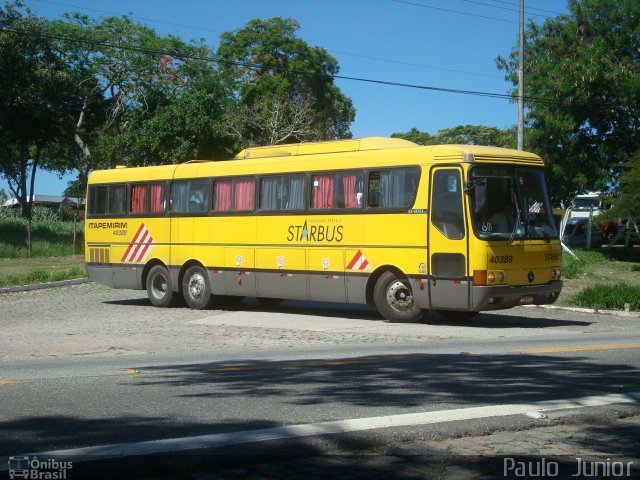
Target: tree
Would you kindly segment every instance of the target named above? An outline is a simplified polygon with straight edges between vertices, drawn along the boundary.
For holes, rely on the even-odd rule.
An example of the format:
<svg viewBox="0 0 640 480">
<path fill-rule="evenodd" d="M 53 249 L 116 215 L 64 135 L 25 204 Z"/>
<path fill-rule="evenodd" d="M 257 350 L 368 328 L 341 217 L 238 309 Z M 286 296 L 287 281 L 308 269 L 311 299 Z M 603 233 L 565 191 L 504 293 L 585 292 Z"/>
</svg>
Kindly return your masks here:
<svg viewBox="0 0 640 480">
<path fill-rule="evenodd" d="M 229 133 L 240 139 L 241 146 L 314 140 L 346 138 L 351 136 L 349 128 L 355 116 L 355 110 L 350 99 L 343 94 L 333 83 L 333 76 L 339 72 L 338 62 L 324 48 L 312 47 L 295 35 L 300 26 L 296 19 L 275 17 L 265 20 L 253 19 L 243 28 L 231 33 L 223 33 L 217 53 L 217 58 L 222 74 L 234 92 L 237 104 L 235 111 L 244 122 L 231 122 L 228 126 Z"/>
<path fill-rule="evenodd" d="M 22 215 L 30 219 L 36 172 L 49 151 L 53 151 L 58 138 L 65 135 L 70 127 L 68 114 L 70 89 L 69 74 L 66 66 L 54 52 L 49 25 L 46 20 L 36 17 L 27 9 L 22 13 L 22 4 L 17 2 L 0 9 L 0 97 L 0 172 L 7 180 L 11 193 L 20 203 Z"/>
<path fill-rule="evenodd" d="M 127 165 L 155 165 L 173 163 L 194 159 L 216 159 L 229 158 L 233 151 L 233 141 L 226 133 L 223 120 L 227 103 L 225 93 L 215 79 L 207 85 L 201 85 L 181 92 L 150 111 L 143 108 L 131 108 L 124 115 L 118 126 L 102 138 L 99 145 L 102 155 Z"/>
<path fill-rule="evenodd" d="M 399 133 L 394 133 L 390 136 L 393 138 L 401 138 L 415 143 L 419 145 L 435 145 L 434 137 L 427 132 L 423 132 L 413 127 L 409 132 Z"/>
<path fill-rule="evenodd" d="M 426 132 L 422 132 L 414 128 L 408 132 L 404 133 L 393 133 L 392 137 L 402 138 L 413 142 L 422 145 L 455 144 L 467 144 L 493 146 L 509 148 L 514 148 L 516 140 L 514 128 L 506 130 L 479 125 L 468 125 L 464 126 L 458 126 L 441 130 L 435 135 L 431 135 Z"/>
<path fill-rule="evenodd" d="M 251 138 L 249 145 L 274 145 L 284 143 L 291 139 L 298 141 L 313 140 L 321 138 L 318 131 L 313 127 L 316 116 L 311 101 L 308 97 L 293 99 L 284 94 L 263 97 L 254 102 L 251 107 L 245 104 L 239 103 L 228 109 L 225 115 L 225 124 L 227 130 L 240 144 Z"/>
<path fill-rule="evenodd" d="M 631 218 L 640 223 L 640 150 L 625 164 L 624 169 L 619 178 L 618 196 L 613 201 L 613 208 L 608 212 L 608 216 L 613 218 L 618 217 Z"/>
<path fill-rule="evenodd" d="M 63 192 L 64 197 L 74 197 L 78 198 L 81 197 L 85 197 L 86 193 L 86 188 L 78 178 L 67 182 L 67 186 Z"/>
<path fill-rule="evenodd" d="M 76 145 L 75 163 L 71 166 L 79 170 L 81 182 L 84 186 L 90 169 L 112 167 L 117 164 L 134 165 L 147 165 L 178 162 L 198 157 L 208 158 L 229 151 L 223 147 L 231 143 L 230 138 L 223 142 L 219 120 L 222 116 L 221 110 L 227 95 L 214 74 L 210 58 L 213 54 L 204 44 L 187 43 L 174 36 L 160 36 L 153 29 L 133 22 L 130 17 L 111 17 L 95 20 L 79 14 L 69 14 L 64 21 L 54 22 L 60 56 L 73 68 L 76 91 L 82 100 L 76 112 L 76 124 L 73 137 Z"/>
<path fill-rule="evenodd" d="M 528 109 L 526 148 L 540 154 L 546 161 L 552 197 L 557 201 L 570 199 L 576 191 L 582 189 L 605 190 L 613 187 L 623 165 L 640 147 L 640 4 L 636 0 L 568 0 L 570 14 L 548 19 L 541 27 L 531 22 L 526 30 L 525 75 L 525 96 Z M 498 57 L 498 66 L 505 71 L 508 79 L 517 86 L 517 49 L 513 48 L 509 59 Z"/>
</svg>

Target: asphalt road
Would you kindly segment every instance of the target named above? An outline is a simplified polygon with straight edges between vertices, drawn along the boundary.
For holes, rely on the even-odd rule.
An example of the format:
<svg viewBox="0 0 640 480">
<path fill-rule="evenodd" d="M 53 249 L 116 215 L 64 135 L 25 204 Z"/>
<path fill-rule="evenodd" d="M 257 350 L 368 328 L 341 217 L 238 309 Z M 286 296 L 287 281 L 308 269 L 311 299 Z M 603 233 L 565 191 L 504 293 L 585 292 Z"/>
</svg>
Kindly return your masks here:
<svg viewBox="0 0 640 480">
<path fill-rule="evenodd" d="M 237 445 L 257 432 L 275 432 L 284 427 L 333 428 L 335 422 L 379 418 L 389 419 L 389 431 L 422 436 L 428 429 L 419 419 L 410 427 L 396 428 L 393 422 L 409 414 L 428 414 L 446 429 L 483 429 L 489 422 L 518 423 L 523 413 L 496 409 L 506 405 L 528 405 L 533 411 L 551 402 L 640 392 L 640 318 L 532 308 L 521 308 L 481 315 L 467 323 L 450 323 L 431 313 L 420 324 L 391 324 L 383 321 L 368 307 L 292 302 L 268 310 L 249 300 L 230 310 L 196 312 L 185 308 L 155 309 L 148 304 L 142 292 L 118 291 L 89 284 L 58 289 L 0 295 L 0 353 L 0 456 L 118 445 L 122 452 L 157 439 L 181 439 L 185 446 L 196 439 L 234 438 Z M 478 408 L 475 420 L 455 416 Z M 381 429 L 373 425 L 370 435 L 380 435 Z"/>
</svg>

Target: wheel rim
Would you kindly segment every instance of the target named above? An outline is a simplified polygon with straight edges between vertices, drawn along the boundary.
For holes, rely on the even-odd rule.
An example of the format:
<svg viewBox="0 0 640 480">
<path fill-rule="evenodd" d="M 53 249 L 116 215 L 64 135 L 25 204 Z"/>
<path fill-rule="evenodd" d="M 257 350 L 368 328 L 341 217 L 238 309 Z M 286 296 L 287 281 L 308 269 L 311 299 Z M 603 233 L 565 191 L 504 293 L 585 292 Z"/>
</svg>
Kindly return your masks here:
<svg viewBox="0 0 640 480">
<path fill-rule="evenodd" d="M 414 302 L 412 292 L 409 286 L 400 280 L 396 280 L 388 286 L 386 296 L 388 305 L 394 310 L 400 312 L 407 312 L 412 310 L 414 306 Z"/>
<path fill-rule="evenodd" d="M 191 276 L 189 280 L 188 287 L 189 294 L 193 299 L 197 300 L 203 297 L 206 285 L 204 276 L 200 273 L 196 273 Z"/>
<path fill-rule="evenodd" d="M 168 283 L 164 275 L 160 274 L 156 274 L 153 278 L 151 284 L 151 290 L 152 294 L 156 299 L 160 300 L 166 296 L 168 288 Z"/>
</svg>

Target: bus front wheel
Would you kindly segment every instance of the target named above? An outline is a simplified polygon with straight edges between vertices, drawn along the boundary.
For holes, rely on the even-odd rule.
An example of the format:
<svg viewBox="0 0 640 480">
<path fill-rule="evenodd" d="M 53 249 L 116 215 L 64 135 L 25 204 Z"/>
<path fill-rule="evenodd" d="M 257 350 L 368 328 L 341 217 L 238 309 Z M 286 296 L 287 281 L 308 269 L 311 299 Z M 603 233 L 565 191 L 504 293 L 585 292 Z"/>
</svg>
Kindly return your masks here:
<svg viewBox="0 0 640 480">
<path fill-rule="evenodd" d="M 419 320 L 422 316 L 422 310 L 416 306 L 412 290 L 410 285 L 407 279 L 398 276 L 392 272 L 387 271 L 380 276 L 375 285 L 373 294 L 374 304 L 382 316 L 387 320 L 394 322 L 414 322 Z"/>
<path fill-rule="evenodd" d="M 169 271 L 162 265 L 156 265 L 150 269 L 146 282 L 148 297 L 152 304 L 157 307 L 168 307 L 172 305 L 174 297 Z"/>
<path fill-rule="evenodd" d="M 188 268 L 183 278 L 182 285 L 182 290 L 185 301 L 190 308 L 195 309 L 203 309 L 210 305 L 212 295 L 207 271 L 203 268 L 199 266 L 193 266 Z"/>
</svg>

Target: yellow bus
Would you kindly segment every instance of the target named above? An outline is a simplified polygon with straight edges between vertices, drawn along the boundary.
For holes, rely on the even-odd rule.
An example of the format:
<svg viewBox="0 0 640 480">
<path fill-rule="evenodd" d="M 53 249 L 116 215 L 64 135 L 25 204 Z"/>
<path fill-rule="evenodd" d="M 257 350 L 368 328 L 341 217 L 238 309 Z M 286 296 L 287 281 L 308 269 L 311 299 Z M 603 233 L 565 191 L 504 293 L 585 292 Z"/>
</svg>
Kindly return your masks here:
<svg viewBox="0 0 640 480">
<path fill-rule="evenodd" d="M 506 149 L 466 145 L 421 146 L 399 139 L 374 137 L 336 141 L 247 148 L 230 161 L 194 161 L 173 165 L 94 171 L 89 178 L 85 231 L 87 271 L 90 279 L 115 288 L 146 289 L 152 305 L 165 308 L 181 297 L 191 309 L 209 308 L 215 301 L 254 297 L 266 305 L 285 299 L 371 304 L 389 321 L 417 321 L 428 308 L 454 319 L 469 318 L 479 311 L 509 308 L 517 305 L 554 303 L 561 290 L 561 248 L 545 183 L 543 161 L 534 154 Z"/>
</svg>

